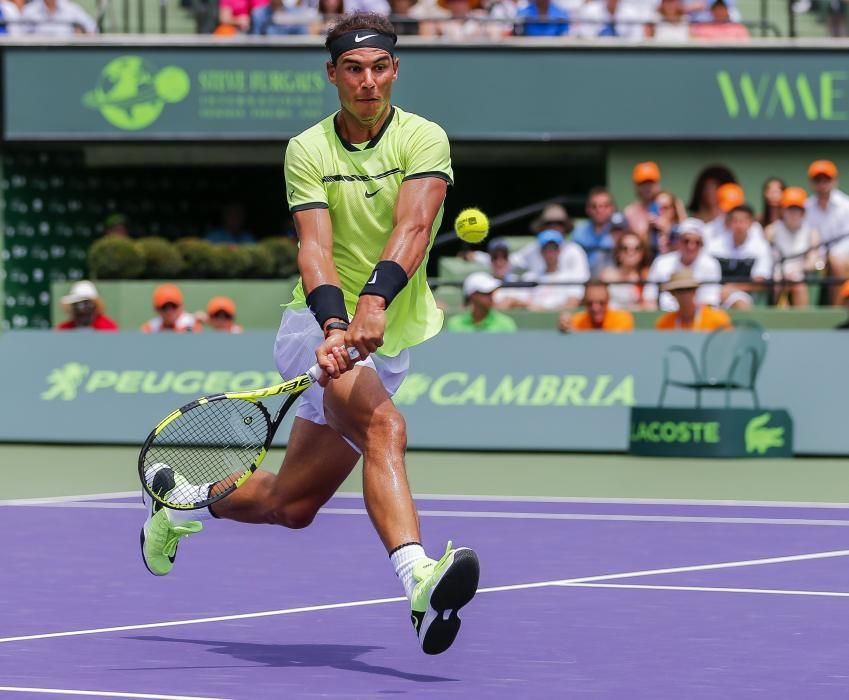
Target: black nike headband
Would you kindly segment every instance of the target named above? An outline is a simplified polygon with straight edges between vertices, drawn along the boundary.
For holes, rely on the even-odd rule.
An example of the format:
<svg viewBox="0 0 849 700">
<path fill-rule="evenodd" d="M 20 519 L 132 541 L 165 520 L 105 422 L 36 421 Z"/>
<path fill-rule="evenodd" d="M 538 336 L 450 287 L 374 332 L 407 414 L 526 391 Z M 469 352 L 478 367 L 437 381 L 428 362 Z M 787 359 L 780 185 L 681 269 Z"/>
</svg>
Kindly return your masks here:
<svg viewBox="0 0 849 700">
<path fill-rule="evenodd" d="M 349 51 L 359 48 L 377 48 L 385 51 L 394 58 L 394 47 L 397 40 L 391 36 L 379 32 L 375 30 L 362 29 L 360 30 L 347 32 L 333 39 L 329 46 L 331 60 L 334 64 L 341 55 Z"/>
</svg>

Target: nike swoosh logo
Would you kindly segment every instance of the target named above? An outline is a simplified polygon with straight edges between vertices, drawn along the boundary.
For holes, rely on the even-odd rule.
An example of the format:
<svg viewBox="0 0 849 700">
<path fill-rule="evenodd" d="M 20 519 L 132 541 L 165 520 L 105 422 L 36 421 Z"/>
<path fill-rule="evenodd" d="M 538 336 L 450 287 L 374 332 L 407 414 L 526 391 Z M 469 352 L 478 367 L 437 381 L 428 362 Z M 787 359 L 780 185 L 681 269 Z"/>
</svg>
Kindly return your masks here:
<svg viewBox="0 0 849 700">
<path fill-rule="evenodd" d="M 356 36 L 355 34 L 355 43 L 359 43 L 365 40 L 365 39 L 377 36 L 376 34 L 366 35 L 360 37 L 358 33 Z"/>
<path fill-rule="evenodd" d="M 372 278 L 369 280 L 367 284 L 374 284 L 376 281 L 377 276 L 377 272 L 375 271 L 373 274 Z"/>
<path fill-rule="evenodd" d="M 381 191 L 383 189 L 382 187 L 377 190 L 373 192 L 369 192 L 367 191 L 365 192 L 365 196 L 366 198 L 370 198 L 374 197 L 377 193 Z"/>
</svg>

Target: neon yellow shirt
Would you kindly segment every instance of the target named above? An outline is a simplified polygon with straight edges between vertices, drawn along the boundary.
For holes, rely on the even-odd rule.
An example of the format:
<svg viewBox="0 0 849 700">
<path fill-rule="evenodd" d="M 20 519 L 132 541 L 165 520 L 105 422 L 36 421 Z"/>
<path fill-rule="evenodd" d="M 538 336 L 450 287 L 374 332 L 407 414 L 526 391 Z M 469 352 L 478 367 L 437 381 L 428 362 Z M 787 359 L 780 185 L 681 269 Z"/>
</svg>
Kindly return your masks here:
<svg viewBox="0 0 849 700">
<path fill-rule="evenodd" d="M 285 155 L 286 200 L 292 213 L 311 208 L 328 208 L 333 229 L 333 255 L 349 315 L 354 313 L 360 292 L 371 274 L 393 230 L 393 215 L 401 184 L 405 180 L 424 177 L 438 177 L 454 184 L 448 139 L 441 126 L 394 106 L 379 134 L 366 144 L 353 145 L 343 140 L 336 130 L 334 114 L 290 140 Z M 388 309 L 382 354 L 392 356 L 437 334 L 442 326 L 443 315 L 436 305 L 426 279 L 427 256 Z M 289 307 L 302 307 L 306 305 L 303 283 L 300 279 Z M 431 231 L 431 245 L 442 220 L 443 210 L 441 206 Z"/>
</svg>

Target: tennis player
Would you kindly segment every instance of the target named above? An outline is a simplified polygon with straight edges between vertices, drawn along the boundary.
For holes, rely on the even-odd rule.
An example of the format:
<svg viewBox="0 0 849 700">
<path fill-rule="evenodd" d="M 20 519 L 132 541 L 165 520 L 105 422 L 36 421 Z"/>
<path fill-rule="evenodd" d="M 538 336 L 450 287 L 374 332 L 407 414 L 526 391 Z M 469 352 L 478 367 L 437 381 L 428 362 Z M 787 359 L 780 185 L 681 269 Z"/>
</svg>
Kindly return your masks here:
<svg viewBox="0 0 849 700">
<path fill-rule="evenodd" d="M 186 511 L 158 509 L 151 503 L 142 534 L 142 551 L 147 568 L 158 576 L 171 571 L 179 538 L 201 531 L 201 519 L 212 517 L 306 528 L 363 456 L 363 492 L 368 513 L 410 600 L 413 624 L 424 652 L 438 655 L 452 645 L 461 624 L 457 613 L 476 593 L 479 575 L 478 559 L 472 549 L 448 546 L 440 560 L 428 559 L 422 546 L 418 517 L 405 472 L 406 426 L 391 398 L 409 371 L 408 349 L 438 334 L 443 321 L 426 281 L 425 262 L 443 214 L 443 202 L 453 177 L 447 136 L 437 124 L 391 105 L 391 92 L 400 66 L 395 54 L 396 32 L 384 16 L 357 12 L 342 18 L 328 33 L 325 44 L 331 55 L 326 67 L 329 80 L 337 88 L 341 109 L 291 140 L 284 155 L 287 196 L 300 239 L 299 264 L 301 279 L 284 314 L 275 343 L 275 360 L 282 377 L 299 376 L 317 360 L 327 376 L 305 392 L 298 407 L 283 464 L 278 474 L 260 471 L 229 496 L 206 509 Z M 174 473 L 165 465 L 154 476 L 158 487 L 174 488 Z M 352 346 L 360 353 L 356 364 L 347 353 Z"/>
</svg>

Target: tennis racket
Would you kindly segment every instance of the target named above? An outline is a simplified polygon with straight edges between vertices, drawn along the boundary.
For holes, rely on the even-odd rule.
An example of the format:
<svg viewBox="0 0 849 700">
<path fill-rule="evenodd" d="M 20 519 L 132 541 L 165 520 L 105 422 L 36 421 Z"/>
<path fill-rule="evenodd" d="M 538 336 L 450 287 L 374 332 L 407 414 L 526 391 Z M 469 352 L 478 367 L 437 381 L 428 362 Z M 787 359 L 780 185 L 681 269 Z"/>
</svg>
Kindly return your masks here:
<svg viewBox="0 0 849 700">
<path fill-rule="evenodd" d="M 138 461 L 139 476 L 144 489 L 156 501 L 172 509 L 198 509 L 219 501 L 243 485 L 261 464 L 285 415 L 304 391 L 318 381 L 323 372 L 316 363 L 304 374 L 270 387 L 249 391 L 218 394 L 197 399 L 170 413 L 151 432 L 142 446 Z M 274 415 L 262 401 L 277 396 L 287 397 Z M 348 348 L 348 354 L 353 361 L 360 357 L 355 348 Z M 165 478 L 158 476 L 166 466 L 171 470 Z"/>
</svg>

